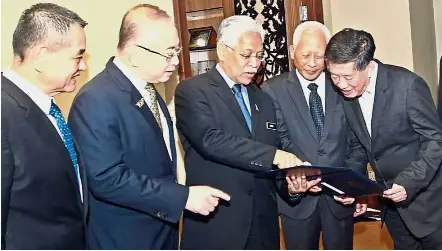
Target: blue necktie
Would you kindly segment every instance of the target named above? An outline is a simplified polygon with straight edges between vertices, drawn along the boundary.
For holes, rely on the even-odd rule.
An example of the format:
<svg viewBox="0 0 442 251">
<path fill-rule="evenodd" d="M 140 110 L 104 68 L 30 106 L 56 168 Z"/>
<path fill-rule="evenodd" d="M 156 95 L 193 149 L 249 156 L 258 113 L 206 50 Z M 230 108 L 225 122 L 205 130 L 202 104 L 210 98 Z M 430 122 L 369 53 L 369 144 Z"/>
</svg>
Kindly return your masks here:
<svg viewBox="0 0 442 251">
<path fill-rule="evenodd" d="M 309 102 L 310 112 L 314 122 L 318 136 L 319 139 L 321 139 L 323 133 L 324 127 L 324 116 L 321 98 L 320 97 L 317 91 L 318 85 L 314 83 L 310 83 L 307 88 L 311 90 L 309 97 Z"/>
<path fill-rule="evenodd" d="M 72 136 L 69 128 L 60 110 L 56 104 L 52 101 L 51 100 L 51 105 L 49 113 L 51 116 L 55 118 L 58 127 L 62 135 L 62 138 L 65 146 L 73 163 L 73 165 L 75 173 L 79 187 L 80 187 L 80 179 L 78 169 L 78 165 L 77 154 L 75 150 Z"/>
<path fill-rule="evenodd" d="M 242 112 L 245 119 L 250 132 L 252 132 L 252 119 L 250 114 L 248 110 L 245 102 L 241 92 L 241 85 L 239 84 L 235 84 L 232 88 L 234 95 L 240 107 Z"/>
</svg>

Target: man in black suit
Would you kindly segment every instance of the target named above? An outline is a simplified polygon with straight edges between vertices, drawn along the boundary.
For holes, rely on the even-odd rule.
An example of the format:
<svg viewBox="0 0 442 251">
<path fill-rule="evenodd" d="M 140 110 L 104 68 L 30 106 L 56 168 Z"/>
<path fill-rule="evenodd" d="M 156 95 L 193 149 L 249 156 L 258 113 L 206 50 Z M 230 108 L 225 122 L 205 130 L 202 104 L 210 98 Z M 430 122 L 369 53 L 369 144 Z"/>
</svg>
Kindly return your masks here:
<svg viewBox="0 0 442 251">
<path fill-rule="evenodd" d="M 41 3 L 32 6 L 23 12 L 13 35 L 13 44 L 14 58 L 11 68 L 4 71 L 2 75 L 1 98 L 1 137 L 2 141 L 1 170 L 1 249 L 86 249 L 85 218 L 87 211 L 87 186 L 83 168 L 71 134 L 64 118 L 54 101 L 54 96 L 60 93 L 75 91 L 76 77 L 87 68 L 82 56 L 86 48 L 86 38 L 83 28 L 88 24 L 75 13 L 63 7 L 49 3 Z"/>
<path fill-rule="evenodd" d="M 262 89 L 273 98 L 276 110 L 277 122 L 283 149 L 294 153 L 301 159 L 317 165 L 344 166 L 349 167 L 362 174 L 366 172 L 366 153 L 362 146 L 349 128 L 338 92 L 334 89 L 328 74 L 324 73 L 324 55 L 327 43 L 331 36 L 329 30 L 321 23 L 314 21 L 308 21 L 301 24 L 295 29 L 293 37 L 293 44 L 290 48 L 291 56 L 294 61 L 295 69 L 266 81 Z M 297 203 L 289 203 L 278 197 L 278 205 L 282 220 L 282 228 L 287 249 L 319 249 L 319 242 L 321 230 L 325 249 L 353 249 L 353 216 L 357 216 L 365 212 L 366 204 L 358 205 L 358 212 L 355 211 L 352 198 L 341 198 L 319 193 L 305 193 Z"/>
<path fill-rule="evenodd" d="M 442 126 L 437 114 L 427 83 L 419 76 L 401 67 L 384 64 L 374 59 L 375 45 L 372 35 L 361 30 L 344 29 L 333 36 L 327 46 L 325 57 L 332 80 L 345 97 L 344 108 L 351 127 L 367 151 L 369 160 L 378 181 L 386 184 L 388 188 L 383 194 L 384 220 L 397 249 L 442 249 L 442 215 L 440 211 L 442 204 L 440 196 L 442 192 L 442 174 L 440 170 L 442 159 Z"/>
<path fill-rule="evenodd" d="M 150 4 L 142 4 L 134 7 L 125 14 L 121 25 L 117 56 L 110 59 L 105 69 L 82 88 L 75 99 L 70 112 L 69 121 L 74 136 L 78 138 L 79 148 L 83 156 L 91 194 L 90 216 L 88 225 L 89 249 L 178 249 L 178 222 L 184 209 L 207 216 L 217 206 L 219 198 L 228 200 L 229 196 L 219 190 L 205 186 L 186 187 L 176 183 L 176 153 L 172 121 L 164 101 L 156 90 L 153 84 L 167 81 L 175 70 L 180 52 L 178 34 L 173 22 L 166 12 Z"/>
<path fill-rule="evenodd" d="M 440 65 L 439 74 L 439 81 L 438 90 L 439 88 L 438 95 L 438 112 L 440 120 L 442 121 L 442 56 L 440 59 L 439 67 Z"/>
<path fill-rule="evenodd" d="M 279 138 L 276 129 L 276 120 L 274 107 L 270 98 L 255 85 L 249 85 L 263 58 L 262 45 L 264 31 L 252 18 L 245 16 L 232 16 L 222 21 L 218 32 L 217 53 L 220 62 L 215 68 L 206 73 L 184 81 L 179 84 L 175 93 L 177 124 L 185 153 L 185 164 L 188 185 L 208 184 L 220 188 L 232 196 L 230 203 L 222 203 L 209 219 L 188 212 L 184 213 L 181 249 L 279 249 L 279 236 L 275 181 L 255 178 L 256 173 L 272 169 L 272 165 L 277 165 L 281 168 L 298 165 L 302 162 L 294 155 L 277 149 Z M 305 178 L 300 184 L 295 181 L 296 186 L 302 185 L 306 188 L 317 183 L 306 183 Z M 287 183 L 281 182 L 283 193 L 287 195 Z"/>
</svg>

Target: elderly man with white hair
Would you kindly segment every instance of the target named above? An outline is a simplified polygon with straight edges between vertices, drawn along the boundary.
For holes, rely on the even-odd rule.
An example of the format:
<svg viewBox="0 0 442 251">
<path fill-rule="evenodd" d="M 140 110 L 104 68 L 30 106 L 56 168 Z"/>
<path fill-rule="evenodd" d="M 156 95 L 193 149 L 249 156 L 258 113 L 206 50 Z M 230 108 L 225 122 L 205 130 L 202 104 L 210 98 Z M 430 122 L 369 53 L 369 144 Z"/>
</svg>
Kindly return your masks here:
<svg viewBox="0 0 442 251">
<path fill-rule="evenodd" d="M 255 178 L 255 173 L 270 170 L 276 166 L 282 168 L 298 165 L 302 163 L 294 154 L 279 150 L 279 136 L 276 130 L 276 114 L 271 98 L 255 85 L 249 85 L 263 60 L 263 46 L 264 30 L 252 18 L 245 16 L 233 16 L 224 20 L 220 25 L 217 45 L 218 65 L 207 73 L 185 80 L 178 85 L 175 95 L 177 125 L 183 144 L 188 185 L 207 184 L 218 188 L 231 195 L 231 201 L 227 203 L 222 201 L 217 209 L 208 217 L 201 217 L 196 214 L 184 212 L 184 216 L 181 249 L 279 249 L 279 236 L 275 181 Z M 279 188 L 282 196 L 305 191 L 318 182 L 313 180 L 295 188 L 280 181 Z"/>
<path fill-rule="evenodd" d="M 277 128 L 283 150 L 294 153 L 302 160 L 318 165 L 342 166 L 351 167 L 354 171 L 364 174 L 366 169 L 366 154 L 348 124 L 339 95 L 333 87 L 329 74 L 324 71 L 324 57 L 326 46 L 330 38 L 330 31 L 321 23 L 314 21 L 308 21 L 301 24 L 294 30 L 293 43 L 290 47 L 290 51 L 295 67 L 291 72 L 285 73 L 271 79 L 264 83 L 263 90 L 272 97 L 276 109 L 277 123 Z M 319 249 L 319 239 L 322 230 L 324 249 L 352 249 L 353 243 L 353 218 L 364 213 L 367 205 L 355 203 L 355 198 L 345 198 L 327 195 L 321 188 L 314 186 L 306 193 L 298 194 L 298 200 L 288 203 L 278 197 L 278 206 L 282 219 L 282 224 L 285 242 L 287 249 Z"/>
</svg>

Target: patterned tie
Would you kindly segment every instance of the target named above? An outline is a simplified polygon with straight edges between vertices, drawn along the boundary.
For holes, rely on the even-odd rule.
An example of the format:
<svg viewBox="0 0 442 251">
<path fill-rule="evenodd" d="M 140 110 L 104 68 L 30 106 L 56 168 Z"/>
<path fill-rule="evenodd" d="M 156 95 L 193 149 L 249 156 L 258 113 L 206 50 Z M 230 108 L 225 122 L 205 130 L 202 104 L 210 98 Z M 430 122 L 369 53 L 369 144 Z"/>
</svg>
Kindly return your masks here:
<svg viewBox="0 0 442 251">
<path fill-rule="evenodd" d="M 153 114 L 154 117 L 161 131 L 162 131 L 162 127 L 159 110 L 158 102 L 156 92 L 152 83 L 147 83 L 145 87 L 145 89 L 147 93 L 149 98 L 146 101 L 147 104 Z"/>
<path fill-rule="evenodd" d="M 314 83 L 310 83 L 307 88 L 311 90 L 309 97 L 309 102 L 310 112 L 312 116 L 316 129 L 318 136 L 319 139 L 321 139 L 323 133 L 324 125 L 324 116 L 322 104 L 321 99 L 317 91 L 318 85 Z"/>
<path fill-rule="evenodd" d="M 49 114 L 50 115 L 55 118 L 58 127 L 61 133 L 64 144 L 66 148 L 73 163 L 73 165 L 77 180 L 79 187 L 81 187 L 78 166 L 77 154 L 75 150 L 72 136 L 69 128 L 58 106 L 52 101 L 51 100 L 51 105 L 50 109 Z"/>
<path fill-rule="evenodd" d="M 240 106 L 242 112 L 247 124 L 249 131 L 252 132 L 252 119 L 250 114 L 248 110 L 245 102 L 241 92 L 241 85 L 239 84 L 235 84 L 232 88 L 234 95 L 237 101 Z"/>
</svg>

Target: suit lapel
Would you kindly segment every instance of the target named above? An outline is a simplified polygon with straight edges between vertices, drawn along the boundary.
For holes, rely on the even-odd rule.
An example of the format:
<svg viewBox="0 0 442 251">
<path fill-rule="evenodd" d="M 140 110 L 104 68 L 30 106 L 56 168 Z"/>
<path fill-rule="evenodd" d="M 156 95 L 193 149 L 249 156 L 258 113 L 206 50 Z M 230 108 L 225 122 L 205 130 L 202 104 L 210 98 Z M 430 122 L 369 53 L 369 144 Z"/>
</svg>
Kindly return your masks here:
<svg viewBox="0 0 442 251">
<path fill-rule="evenodd" d="M 259 128 L 263 128 L 265 127 L 261 124 L 264 122 L 261 118 L 261 113 L 259 109 L 260 106 L 261 108 L 261 103 L 259 98 L 257 97 L 256 88 L 259 88 L 252 84 L 247 85 L 248 98 L 249 96 L 250 107 L 252 118 L 252 137 L 255 138 Z"/>
<path fill-rule="evenodd" d="M 62 168 L 65 168 L 71 182 L 75 186 L 76 192 L 79 188 L 78 187 L 77 178 L 74 170 L 72 161 L 62 139 L 55 128 L 52 123 L 47 117 L 47 116 L 32 100 L 29 96 L 28 96 L 14 84 L 8 79 L 2 76 L 2 89 L 13 97 L 18 102 L 20 106 L 24 108 L 26 112 L 26 118 L 36 131 L 38 136 L 39 134 L 42 139 L 48 147 L 54 147 L 57 151 L 62 157 L 66 163 L 70 163 L 70 165 L 62 165 Z M 77 191 L 77 200 L 81 203 L 80 195 Z"/>
<path fill-rule="evenodd" d="M 387 86 L 387 73 L 380 62 L 376 62 L 378 63 L 378 73 L 376 77 L 376 82 L 375 95 L 372 116 L 372 124 L 371 128 L 372 134 L 372 140 L 375 140 L 378 133 L 379 124 L 380 120 L 379 118 L 383 112 L 388 102 L 388 99 L 386 94 Z"/>
<path fill-rule="evenodd" d="M 327 137 L 329 131 L 332 127 L 333 124 L 334 112 L 336 108 L 337 97 L 337 93 L 334 91 L 332 83 L 329 80 L 328 74 L 326 74 L 325 83 L 325 112 L 324 129 L 323 134 L 320 140 L 320 145 L 324 142 Z"/>
<path fill-rule="evenodd" d="M 357 98 L 349 101 L 345 101 L 350 103 L 347 105 L 350 107 L 349 108 L 348 112 L 351 113 L 347 117 L 351 124 L 357 125 L 351 128 L 355 130 L 355 134 L 359 134 L 360 135 L 359 139 L 361 140 L 361 144 L 362 144 L 366 146 L 366 148 L 371 149 L 371 140 L 370 135 L 367 129 L 365 121 Z"/>
<path fill-rule="evenodd" d="M 319 143 L 319 141 L 315 126 L 305 97 L 300 83 L 296 75 L 296 71 L 295 69 L 289 73 L 288 83 L 287 86 L 287 90 L 292 99 L 296 107 L 306 126 L 309 130 L 313 138 Z"/>
<path fill-rule="evenodd" d="M 167 122 L 169 133 L 169 140 L 171 152 L 172 160 L 174 168 L 174 172 L 176 176 L 176 151 L 174 135 L 174 129 L 172 120 L 166 104 L 158 92 L 157 93 L 158 101 L 161 111 L 162 109 L 163 114 L 165 117 Z"/>
<path fill-rule="evenodd" d="M 215 91 L 218 96 L 225 102 L 227 106 L 232 112 L 237 119 L 243 126 L 244 130 L 250 134 L 246 121 L 240 107 L 231 90 L 216 68 L 214 68 L 208 72 L 208 74 L 211 80 L 211 84 L 215 87 Z M 253 121 L 252 122 L 253 127 Z"/>
</svg>

